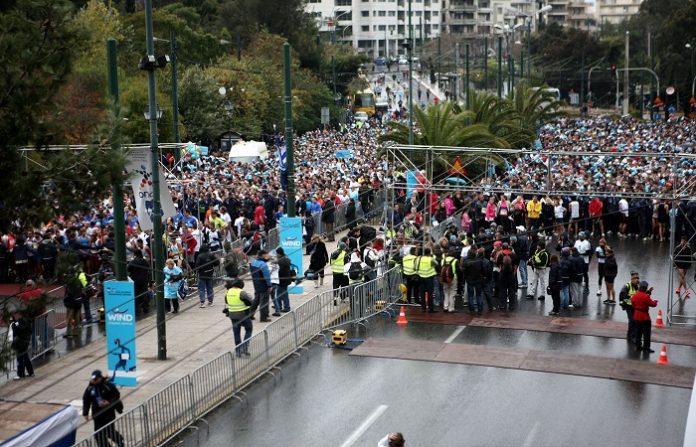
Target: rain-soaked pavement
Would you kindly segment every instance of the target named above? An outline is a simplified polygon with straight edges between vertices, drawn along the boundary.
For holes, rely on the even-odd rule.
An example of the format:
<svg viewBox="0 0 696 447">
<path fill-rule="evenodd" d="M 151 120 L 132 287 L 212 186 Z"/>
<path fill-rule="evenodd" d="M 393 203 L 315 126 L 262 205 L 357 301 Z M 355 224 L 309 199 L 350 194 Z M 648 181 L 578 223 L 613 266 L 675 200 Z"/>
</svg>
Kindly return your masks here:
<svg viewBox="0 0 696 447">
<path fill-rule="evenodd" d="M 682 446 L 691 390 L 623 381 L 466 365 L 350 356 L 349 352 L 315 345 L 299 358 L 288 361 L 276 377 L 268 377 L 248 389 L 248 399 L 244 405 L 233 400 L 208 416 L 209 434 L 201 423 L 201 430 L 178 441 L 185 446 L 352 446 L 373 446 L 389 431 L 403 431 L 409 446 L 560 446 L 564 445 L 585 446 Z M 376 317 L 358 336 L 475 344 L 655 362 L 657 353 L 647 358 L 637 355 L 625 340 L 577 335 L 494 328 L 413 323 L 401 328 L 386 318 Z M 660 300 L 660 308 L 665 312 L 668 272 L 667 257 L 668 243 L 609 240 L 618 253 L 619 273 L 616 283 L 617 291 L 634 268 L 655 287 L 654 297 Z M 596 265 L 592 263 L 587 306 L 568 315 L 584 318 L 625 321 L 625 313 L 618 308 L 604 306 L 596 295 Z M 671 364 L 696 367 L 696 347 L 669 345 L 669 355 Z M 551 301 L 520 300 L 520 312 L 544 315 L 550 310 Z M 686 303 L 687 311 L 694 313 L 694 297 Z"/>
</svg>

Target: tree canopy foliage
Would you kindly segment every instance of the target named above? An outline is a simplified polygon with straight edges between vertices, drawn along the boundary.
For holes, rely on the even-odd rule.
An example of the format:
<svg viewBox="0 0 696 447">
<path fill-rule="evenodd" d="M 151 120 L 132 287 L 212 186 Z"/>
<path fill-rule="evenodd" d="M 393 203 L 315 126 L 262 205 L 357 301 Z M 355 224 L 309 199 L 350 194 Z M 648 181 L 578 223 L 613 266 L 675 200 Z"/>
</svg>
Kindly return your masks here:
<svg viewBox="0 0 696 447">
<path fill-rule="evenodd" d="M 136 65 L 145 52 L 145 24 L 142 0 L 14 0 L 0 3 L 0 56 L 4 62 L 0 66 L 0 168 L 5 175 L 0 179 L 0 189 L 13 192 L 0 198 L 0 231 L 14 224 L 23 225 L 39 223 L 59 212 L 70 213 L 101 194 L 107 194 L 110 181 L 121 175 L 124 159 L 108 151 L 112 125 L 120 126 L 123 143 L 149 142 L 149 130 L 142 113 L 147 107 L 147 77 Z M 288 40 L 293 46 L 293 87 L 295 128 L 301 132 L 318 127 L 321 107 L 333 104 L 331 58 L 338 70 L 355 73 L 362 60 L 348 47 L 322 45 L 316 38 L 317 30 L 312 18 L 304 13 L 302 0 L 157 0 L 153 17 L 157 55 L 170 54 L 170 32 L 176 33 L 177 45 L 180 129 L 181 138 L 208 144 L 226 130 L 236 130 L 257 139 L 282 122 L 282 44 Z M 165 142 L 173 141 L 171 98 L 171 65 L 157 72 L 157 101 L 164 113 L 159 123 L 159 140 Z M 120 114 L 111 111 L 106 86 L 106 40 L 111 37 L 117 40 L 120 90 Z M 48 144 L 89 144 L 87 151 L 46 151 Z M 351 77 L 339 75 L 336 89 L 344 92 Z M 19 153 L 21 145 L 40 150 Z M 231 113 L 225 106 L 229 101 L 234 107 Z"/>
</svg>

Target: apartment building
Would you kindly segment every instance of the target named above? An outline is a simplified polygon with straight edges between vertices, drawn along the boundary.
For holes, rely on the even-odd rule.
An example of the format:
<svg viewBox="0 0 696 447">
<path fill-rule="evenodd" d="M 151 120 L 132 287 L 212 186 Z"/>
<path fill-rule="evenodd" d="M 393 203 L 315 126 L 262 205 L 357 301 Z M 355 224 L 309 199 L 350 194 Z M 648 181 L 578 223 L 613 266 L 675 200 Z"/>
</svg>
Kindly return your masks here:
<svg viewBox="0 0 696 447">
<path fill-rule="evenodd" d="M 590 31 L 596 30 L 596 20 L 593 11 L 592 4 L 586 2 L 582 0 L 551 0 L 547 3 L 553 8 L 547 14 L 547 24 L 555 23 L 567 27 L 583 29 Z"/>
<path fill-rule="evenodd" d="M 642 2 L 642 0 L 596 0 L 595 8 L 597 23 L 601 25 L 606 23 L 613 24 L 617 24 L 629 19 L 638 13 Z"/>
<path fill-rule="evenodd" d="M 357 49 L 374 58 L 381 56 L 395 56 L 406 53 L 401 44 L 408 38 L 408 0 L 308 0 L 304 9 L 318 21 L 320 33 L 328 35 L 331 40 L 336 41 L 349 42 Z M 417 41 L 434 38 L 440 35 L 441 0 L 411 0 L 411 13 L 412 36 Z"/>
<path fill-rule="evenodd" d="M 473 36 L 492 34 L 495 30 L 494 26 L 498 24 L 512 28 L 516 25 L 523 25 L 530 21 L 530 25 L 534 31 L 540 18 L 539 10 L 545 8 L 541 18 L 546 23 L 556 23 L 562 26 L 595 30 L 595 16 L 593 12 L 593 5 L 582 0 L 442 0 L 442 19 L 441 23 L 443 32 Z"/>
</svg>

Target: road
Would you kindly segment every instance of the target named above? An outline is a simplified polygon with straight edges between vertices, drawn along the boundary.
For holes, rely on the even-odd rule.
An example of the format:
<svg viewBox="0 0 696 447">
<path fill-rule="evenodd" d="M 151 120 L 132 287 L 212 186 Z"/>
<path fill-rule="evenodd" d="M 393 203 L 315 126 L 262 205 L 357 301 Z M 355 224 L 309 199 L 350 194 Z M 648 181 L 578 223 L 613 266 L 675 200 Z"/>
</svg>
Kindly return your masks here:
<svg viewBox="0 0 696 447">
<path fill-rule="evenodd" d="M 267 377 L 249 389 L 247 403 L 230 402 L 209 416 L 210 432 L 200 431 L 201 447 L 236 446 L 372 446 L 389 431 L 403 431 L 409 446 L 451 445 L 456 446 L 509 445 L 513 446 L 682 445 L 691 391 L 687 389 L 606 379 L 458 364 L 350 356 L 349 352 L 316 345 L 301 357 L 287 362 L 276 377 Z M 624 340 L 599 337 L 509 329 L 411 323 L 402 328 L 379 316 L 361 336 L 395 338 L 404 343 L 415 340 L 473 344 L 654 362 L 657 354 L 647 358 L 637 355 Z M 626 282 L 630 271 L 636 270 L 655 287 L 655 296 L 665 311 L 668 274 L 667 243 L 610 239 L 619 263 L 617 287 Z M 586 306 L 572 311 L 569 316 L 588 319 L 626 321 L 624 311 L 601 304 L 603 297 L 596 297 L 596 267 L 593 262 L 590 272 L 590 292 L 586 297 Z M 696 347 L 669 345 L 671 364 L 696 368 Z M 551 307 L 550 298 L 543 302 L 521 298 L 519 313 L 544 316 Z M 195 446 L 197 434 L 180 439 L 182 446 Z M 687 312 L 695 312 L 690 299 L 685 305 Z"/>
</svg>

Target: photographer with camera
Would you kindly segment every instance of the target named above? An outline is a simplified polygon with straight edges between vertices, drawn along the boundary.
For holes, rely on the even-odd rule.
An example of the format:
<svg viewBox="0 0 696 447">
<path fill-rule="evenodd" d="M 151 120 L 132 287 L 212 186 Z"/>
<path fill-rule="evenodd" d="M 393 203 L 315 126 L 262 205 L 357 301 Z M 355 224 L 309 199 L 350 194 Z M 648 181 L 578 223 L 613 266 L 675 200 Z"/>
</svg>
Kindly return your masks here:
<svg viewBox="0 0 696 447">
<path fill-rule="evenodd" d="M 226 280 L 226 286 L 227 290 L 225 298 L 226 307 L 222 312 L 231 320 L 235 345 L 236 356 L 241 357 L 242 355 L 249 356 L 248 347 L 248 339 L 252 336 L 253 325 L 251 320 L 253 299 L 243 290 L 244 282 L 240 279 L 233 279 L 231 278 Z M 244 343 L 241 340 L 241 328 L 245 328 Z"/>
</svg>

